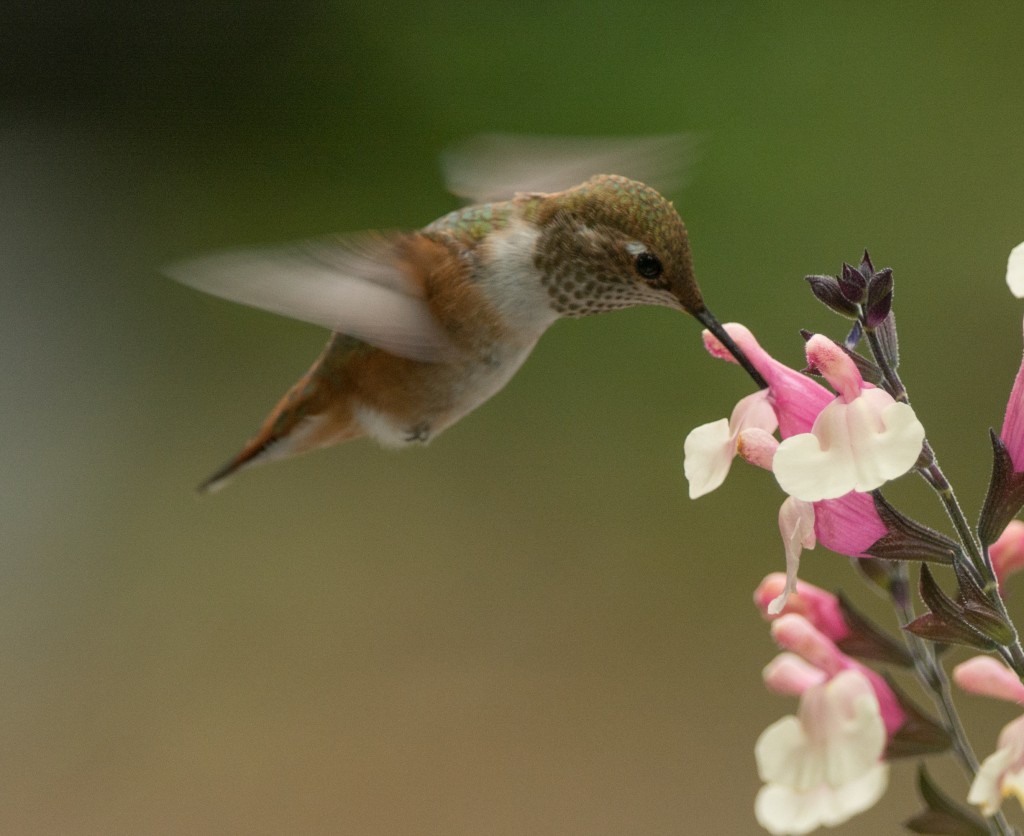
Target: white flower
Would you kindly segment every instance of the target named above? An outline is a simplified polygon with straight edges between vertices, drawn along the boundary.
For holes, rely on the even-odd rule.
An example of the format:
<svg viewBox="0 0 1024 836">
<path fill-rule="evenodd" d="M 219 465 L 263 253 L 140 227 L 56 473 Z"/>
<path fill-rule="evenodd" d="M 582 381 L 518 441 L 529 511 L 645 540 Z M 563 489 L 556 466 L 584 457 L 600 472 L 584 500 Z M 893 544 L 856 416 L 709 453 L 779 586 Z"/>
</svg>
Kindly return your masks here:
<svg viewBox="0 0 1024 836">
<path fill-rule="evenodd" d="M 1024 715 L 1006 725 L 1000 733 L 996 751 L 982 762 L 969 791 L 967 802 L 979 806 L 984 816 L 992 816 L 998 811 L 1004 798 L 1014 795 L 1024 804 Z M 979 655 L 954 667 L 953 677 L 957 684 L 967 692 L 1017 703 L 1024 703 L 1024 685 L 1013 671 L 992 657 Z"/>
<path fill-rule="evenodd" d="M 979 806 L 983 815 L 992 816 L 998 811 L 1004 798 L 1013 795 L 1024 804 L 1024 717 L 1021 717 L 1005 726 L 1000 734 L 996 751 L 984 760 L 971 786 L 967 799 L 968 803 Z"/>
<path fill-rule="evenodd" d="M 866 385 L 852 360 L 826 337 L 815 335 L 806 345 L 808 360 L 826 377 L 839 396 L 822 409 L 809 432 L 791 436 L 782 441 L 774 457 L 773 472 L 785 492 L 807 502 L 838 498 L 852 491 L 867 492 L 904 473 L 915 465 L 926 433 L 909 404 L 897 402 L 886 392 Z"/>
<path fill-rule="evenodd" d="M 765 783 L 756 800 L 755 811 L 758 822 L 771 833 L 778 836 L 808 833 L 822 825 L 834 826 L 871 807 L 879 800 L 887 787 L 888 767 L 882 759 L 887 737 L 877 698 L 868 679 L 856 669 L 841 672 L 827 682 L 809 687 L 803 694 L 797 716 L 784 717 L 764 731 L 758 740 L 755 751 L 760 777 Z"/>
<path fill-rule="evenodd" d="M 1024 243 L 1021 243 L 1012 249 L 1008 258 L 1006 278 L 1006 282 L 1014 296 L 1020 298 L 1024 298 Z"/>
<path fill-rule="evenodd" d="M 729 420 L 723 419 L 697 427 L 688 434 L 684 444 L 684 472 L 689 484 L 689 497 L 694 499 L 713 491 L 724 482 L 737 451 L 737 439 L 742 431 L 756 428 L 771 433 L 779 426 L 765 389 L 739 400 Z"/>
</svg>

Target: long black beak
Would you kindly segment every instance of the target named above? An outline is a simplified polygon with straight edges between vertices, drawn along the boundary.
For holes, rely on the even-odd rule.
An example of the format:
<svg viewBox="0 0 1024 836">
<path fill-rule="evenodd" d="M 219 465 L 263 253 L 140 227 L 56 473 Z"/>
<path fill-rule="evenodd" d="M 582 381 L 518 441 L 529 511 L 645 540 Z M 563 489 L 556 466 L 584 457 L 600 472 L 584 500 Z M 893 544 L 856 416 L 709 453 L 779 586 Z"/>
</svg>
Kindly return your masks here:
<svg viewBox="0 0 1024 836">
<path fill-rule="evenodd" d="M 693 314 L 726 348 L 746 371 L 760 389 L 768 388 L 768 384 L 742 351 L 731 338 L 720 323 L 707 308 Z"/>
</svg>

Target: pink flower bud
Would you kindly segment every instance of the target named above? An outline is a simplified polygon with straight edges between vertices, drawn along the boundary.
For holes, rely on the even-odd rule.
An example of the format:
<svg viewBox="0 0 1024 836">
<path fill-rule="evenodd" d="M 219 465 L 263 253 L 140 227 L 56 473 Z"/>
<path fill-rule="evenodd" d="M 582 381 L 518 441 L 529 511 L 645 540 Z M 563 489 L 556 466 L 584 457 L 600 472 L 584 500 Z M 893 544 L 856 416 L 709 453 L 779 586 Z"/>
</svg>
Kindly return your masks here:
<svg viewBox="0 0 1024 836">
<path fill-rule="evenodd" d="M 977 656 L 957 665 L 953 670 L 953 679 L 960 688 L 969 693 L 1020 703 L 1024 703 L 1024 686 L 1015 673 L 991 656 Z"/>
<path fill-rule="evenodd" d="M 997 577 L 1001 585 L 1011 575 L 1024 568 L 1024 522 L 1017 520 L 1012 520 L 997 540 L 990 548 L 990 556 Z"/>
<path fill-rule="evenodd" d="M 823 633 L 802 616 L 794 614 L 780 616 L 771 626 L 772 637 L 781 647 L 796 654 L 825 673 L 831 678 L 846 670 L 856 670 L 868 678 L 875 693 L 887 731 L 890 737 L 903 726 L 908 716 L 900 706 L 898 698 L 882 677 L 871 669 L 845 654 Z"/>
<path fill-rule="evenodd" d="M 1014 382 L 1006 409 L 1003 426 L 1000 435 L 1001 440 L 1005 445 L 1012 462 L 1014 472 L 1024 471 L 1024 362 L 1023 360 Z"/>
<path fill-rule="evenodd" d="M 847 668 L 848 659 L 825 634 L 816 628 L 808 619 L 796 614 L 789 614 L 778 617 L 771 625 L 772 638 L 782 647 L 794 653 L 830 676 L 834 675 Z"/>
<path fill-rule="evenodd" d="M 850 636 L 850 631 L 845 622 L 836 596 L 812 584 L 797 580 L 795 593 L 790 597 L 779 615 L 792 614 L 801 615 L 817 629 L 833 642 L 837 643 Z M 781 573 L 772 573 L 765 577 L 755 592 L 754 601 L 766 619 L 772 620 L 778 617 L 768 614 L 768 605 L 784 591 L 786 584 L 786 576 Z"/>
<path fill-rule="evenodd" d="M 805 345 L 806 356 L 810 364 L 816 368 L 838 394 L 842 402 L 848 403 L 857 398 L 866 385 L 860 373 L 852 359 L 831 340 L 820 334 L 815 334 Z"/>
<path fill-rule="evenodd" d="M 767 688 L 774 693 L 792 696 L 800 696 L 809 688 L 827 681 L 828 677 L 824 672 L 792 653 L 784 652 L 775 657 L 764 669 L 762 673 L 763 680 Z"/>
</svg>

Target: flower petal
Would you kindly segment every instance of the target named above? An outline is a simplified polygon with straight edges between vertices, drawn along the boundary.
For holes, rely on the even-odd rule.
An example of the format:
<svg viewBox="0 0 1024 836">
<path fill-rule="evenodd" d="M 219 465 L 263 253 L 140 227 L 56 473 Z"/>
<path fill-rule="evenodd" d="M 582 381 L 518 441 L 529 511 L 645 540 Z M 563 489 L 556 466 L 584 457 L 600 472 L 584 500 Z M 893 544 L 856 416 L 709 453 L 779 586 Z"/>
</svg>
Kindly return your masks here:
<svg viewBox="0 0 1024 836">
<path fill-rule="evenodd" d="M 729 473 L 735 452 L 735 443 L 730 430 L 728 419 L 723 418 L 716 421 L 696 427 L 687 436 L 684 443 L 684 473 L 689 483 L 689 498 L 695 499 L 714 490 L 722 484 Z"/>
<path fill-rule="evenodd" d="M 741 432 L 762 431 L 771 433 L 778 427 L 777 421 L 766 391 L 759 391 L 741 399 L 736 405 L 729 420 L 723 419 L 700 426 L 689 433 L 684 443 L 684 473 L 690 484 L 689 493 L 691 499 L 697 498 L 719 487 L 725 480 L 737 451 L 737 438 Z"/>
<path fill-rule="evenodd" d="M 848 404 L 836 400 L 821 411 L 810 432 L 785 439 L 780 445 L 773 462 L 773 470 L 781 487 L 791 495 L 810 502 L 841 497 L 852 490 L 867 492 L 908 471 L 918 460 L 925 433 L 910 405 L 895 402 L 888 394 L 878 389 L 868 389 Z"/>
<path fill-rule="evenodd" d="M 1015 473 L 1024 470 L 1024 359 L 1021 364 L 1014 381 L 1008 401 L 1000 434 L 1001 439 L 1005 445 L 1013 463 Z"/>
<path fill-rule="evenodd" d="M 991 816 L 1000 808 L 1002 798 L 1012 794 L 1024 803 L 1024 715 L 1006 725 L 1000 734 L 996 751 L 983 761 L 968 794 L 968 803 L 978 805 L 984 815 Z"/>
<path fill-rule="evenodd" d="M 1024 568 L 1024 522 L 1017 520 L 1012 520 L 990 549 L 990 555 L 995 573 L 1001 584 L 1010 576 Z"/>
<path fill-rule="evenodd" d="M 827 389 L 805 375 L 786 366 L 769 355 L 758 343 L 750 331 L 744 326 L 737 323 L 728 323 L 723 326 L 729 335 L 743 351 L 769 384 L 769 397 L 778 418 L 780 433 L 783 438 L 809 430 L 818 414 L 834 397 Z M 708 332 L 704 330 L 703 337 L 706 348 L 714 356 L 735 362 L 730 353 Z"/>
<path fill-rule="evenodd" d="M 870 557 L 864 553 L 888 532 L 876 508 L 873 497 L 868 493 L 851 492 L 838 498 L 814 502 L 815 516 L 815 532 L 819 543 L 832 551 L 852 557 Z"/>
<path fill-rule="evenodd" d="M 794 696 L 801 696 L 811 687 L 823 684 L 828 678 L 826 673 L 795 654 L 790 652 L 784 652 L 777 655 L 762 671 L 762 678 L 767 689 L 773 693 Z"/>
<path fill-rule="evenodd" d="M 1013 295 L 1019 298 L 1024 298 L 1024 243 L 1021 243 L 1012 249 L 1008 258 L 1006 280 L 1008 286 Z"/>
<path fill-rule="evenodd" d="M 865 386 L 863 379 L 854 361 L 833 341 L 821 334 L 816 334 L 805 344 L 805 351 L 809 363 L 817 369 L 839 395 L 842 401 L 847 403 L 856 398 Z"/>
<path fill-rule="evenodd" d="M 779 512 L 779 526 L 784 545 L 786 557 L 786 582 L 781 592 L 768 604 L 767 611 L 769 615 L 778 615 L 785 605 L 789 596 L 796 588 L 798 571 L 803 548 L 813 549 L 816 543 L 814 528 L 814 506 L 791 496 L 783 502 Z"/>
</svg>

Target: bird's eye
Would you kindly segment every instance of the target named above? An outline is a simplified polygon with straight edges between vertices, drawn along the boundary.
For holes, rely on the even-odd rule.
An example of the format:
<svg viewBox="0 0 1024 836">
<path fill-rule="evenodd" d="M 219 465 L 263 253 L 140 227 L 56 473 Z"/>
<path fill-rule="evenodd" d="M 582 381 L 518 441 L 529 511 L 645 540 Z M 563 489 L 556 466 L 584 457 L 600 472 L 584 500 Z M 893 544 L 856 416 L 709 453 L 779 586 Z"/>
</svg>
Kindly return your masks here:
<svg viewBox="0 0 1024 836">
<path fill-rule="evenodd" d="M 638 254 L 635 258 L 634 266 L 637 274 L 646 279 L 650 280 L 657 279 L 663 273 L 663 265 L 658 257 L 646 251 Z"/>
</svg>

